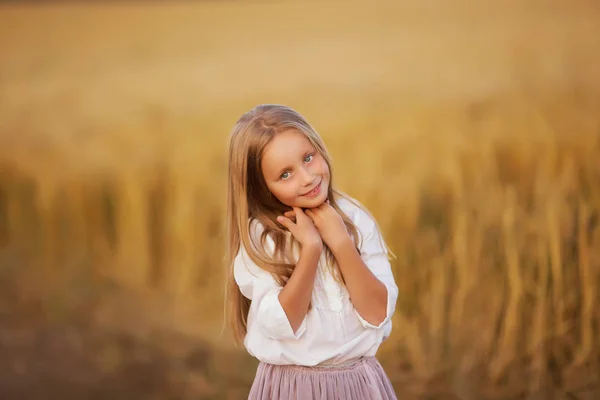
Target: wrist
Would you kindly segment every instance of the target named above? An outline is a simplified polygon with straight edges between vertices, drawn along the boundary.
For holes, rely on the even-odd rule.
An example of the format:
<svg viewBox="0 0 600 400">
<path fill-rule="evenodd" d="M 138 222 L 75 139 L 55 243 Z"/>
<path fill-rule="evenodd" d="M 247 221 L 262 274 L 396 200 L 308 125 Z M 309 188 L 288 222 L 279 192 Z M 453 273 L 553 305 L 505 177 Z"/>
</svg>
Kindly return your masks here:
<svg viewBox="0 0 600 400">
<path fill-rule="evenodd" d="M 304 253 L 316 255 L 317 253 L 320 257 L 320 255 L 323 249 L 323 242 L 319 240 L 315 240 L 315 241 L 308 242 L 301 244 L 301 252 Z"/>
<path fill-rule="evenodd" d="M 354 249 L 354 244 L 352 238 L 347 234 L 341 237 L 336 241 L 332 243 L 329 247 L 334 256 L 349 249 Z"/>
</svg>

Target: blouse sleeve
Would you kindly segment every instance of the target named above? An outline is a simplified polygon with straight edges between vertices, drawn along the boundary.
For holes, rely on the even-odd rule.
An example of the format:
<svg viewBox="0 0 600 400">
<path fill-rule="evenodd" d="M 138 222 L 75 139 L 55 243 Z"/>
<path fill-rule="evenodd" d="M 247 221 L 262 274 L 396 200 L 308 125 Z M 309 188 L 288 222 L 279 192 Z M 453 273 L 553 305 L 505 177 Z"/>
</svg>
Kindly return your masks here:
<svg viewBox="0 0 600 400">
<path fill-rule="evenodd" d="M 299 339 L 306 330 L 306 316 L 295 333 L 278 298 L 282 288 L 270 273 L 262 269 L 251 260 L 246 250 L 242 246 L 234 261 L 234 278 L 242 294 L 251 301 L 248 319 L 248 331 L 258 329 L 263 336 L 276 340 L 293 339 Z"/>
<path fill-rule="evenodd" d="M 360 249 L 361 255 L 367 266 L 371 271 L 385 286 L 387 290 L 387 309 L 385 319 L 378 325 L 374 325 L 368 322 L 355 310 L 362 325 L 366 328 L 379 329 L 384 328 L 391 329 L 385 326 L 391 319 L 395 311 L 398 294 L 398 290 L 387 255 L 387 251 L 381 235 L 374 220 L 364 210 L 360 210 L 357 225 L 362 236 L 362 240 Z"/>
</svg>

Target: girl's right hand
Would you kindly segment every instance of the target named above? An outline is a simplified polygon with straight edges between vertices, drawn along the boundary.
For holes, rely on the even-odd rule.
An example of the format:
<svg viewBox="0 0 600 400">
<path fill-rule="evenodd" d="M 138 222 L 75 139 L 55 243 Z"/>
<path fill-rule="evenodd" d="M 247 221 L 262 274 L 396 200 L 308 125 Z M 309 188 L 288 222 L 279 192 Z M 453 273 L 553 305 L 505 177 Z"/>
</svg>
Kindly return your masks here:
<svg viewBox="0 0 600 400">
<path fill-rule="evenodd" d="M 300 243 L 302 247 L 314 247 L 322 249 L 323 244 L 322 239 L 312 221 L 304 212 L 301 208 L 293 207 L 293 211 L 289 211 L 284 214 L 287 216 L 278 216 L 276 220 L 289 230 L 296 240 Z M 290 218 L 295 217 L 295 223 Z"/>
</svg>

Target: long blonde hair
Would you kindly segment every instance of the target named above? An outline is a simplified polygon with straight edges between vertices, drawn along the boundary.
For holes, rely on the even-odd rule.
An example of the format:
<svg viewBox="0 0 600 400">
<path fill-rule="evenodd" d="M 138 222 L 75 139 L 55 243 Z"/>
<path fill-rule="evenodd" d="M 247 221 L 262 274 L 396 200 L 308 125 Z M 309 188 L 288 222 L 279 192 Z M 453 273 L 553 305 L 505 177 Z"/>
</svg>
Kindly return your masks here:
<svg viewBox="0 0 600 400">
<path fill-rule="evenodd" d="M 291 209 L 270 194 L 261 170 L 261 159 L 264 148 L 276 135 L 291 130 L 304 134 L 328 165 L 332 177 L 332 164 L 325 145 L 317 132 L 302 115 L 288 107 L 280 105 L 259 105 L 241 116 L 231 132 L 229 146 L 227 213 L 226 227 L 227 231 L 227 243 L 226 262 L 228 269 L 226 292 L 226 318 L 237 344 L 242 341 L 247 331 L 247 318 L 250 306 L 250 300 L 243 296 L 234 280 L 234 261 L 242 245 L 255 265 L 272 274 L 275 279 L 281 286 L 285 286 L 295 267 L 293 262 L 292 249 L 296 244 L 292 236 L 276 222 L 276 217 Z M 358 249 L 360 239 L 357 228 L 348 216 L 343 213 L 336 202 L 336 198 L 348 196 L 334 189 L 330 178 L 328 197 L 330 204 L 341 216 Z M 339 273 L 337 264 L 331 251 L 325 246 L 326 257 L 328 264 L 337 279 L 343 284 L 343 279 Z M 259 238 L 255 238 L 250 229 L 251 220 L 260 223 L 264 229 Z M 269 255 L 264 247 L 268 236 L 274 242 L 274 251 Z"/>
</svg>

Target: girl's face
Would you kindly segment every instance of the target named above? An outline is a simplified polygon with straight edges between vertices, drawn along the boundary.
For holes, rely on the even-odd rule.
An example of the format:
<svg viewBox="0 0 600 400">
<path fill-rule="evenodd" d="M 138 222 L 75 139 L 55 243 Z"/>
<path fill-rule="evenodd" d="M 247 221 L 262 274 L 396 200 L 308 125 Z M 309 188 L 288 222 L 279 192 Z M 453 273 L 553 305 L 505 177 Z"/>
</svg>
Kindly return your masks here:
<svg viewBox="0 0 600 400">
<path fill-rule="evenodd" d="M 327 164 L 324 159 L 316 150 L 306 136 L 296 130 L 290 130 L 275 136 L 268 144 L 263 151 L 261 166 L 264 179 L 270 192 L 282 203 L 290 207 L 311 208 L 319 206 L 326 200 L 330 181 L 330 172 Z"/>
</svg>

